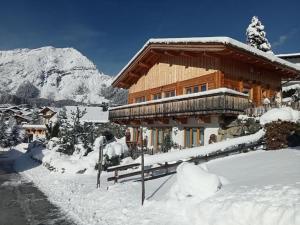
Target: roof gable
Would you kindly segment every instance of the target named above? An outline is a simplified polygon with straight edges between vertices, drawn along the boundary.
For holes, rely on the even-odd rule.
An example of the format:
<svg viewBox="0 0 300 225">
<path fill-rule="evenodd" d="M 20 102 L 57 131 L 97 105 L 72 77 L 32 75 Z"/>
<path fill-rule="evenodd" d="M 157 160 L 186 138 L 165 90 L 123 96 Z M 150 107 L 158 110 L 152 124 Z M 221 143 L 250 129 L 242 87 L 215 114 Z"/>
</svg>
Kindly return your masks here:
<svg viewBox="0 0 300 225">
<path fill-rule="evenodd" d="M 243 60 L 242 57 L 258 61 L 274 70 L 282 70 L 282 73 L 289 77 L 295 76 L 300 73 L 300 68 L 294 64 L 279 58 L 273 54 L 267 53 L 228 37 L 204 37 L 202 38 L 178 38 L 156 39 L 150 39 L 135 55 L 114 79 L 112 85 L 116 87 L 128 88 L 132 84 L 138 80 L 144 73 L 148 71 L 159 58 L 159 54 L 168 54 L 166 55 L 179 54 L 189 57 L 196 53 L 202 53 L 225 54 L 229 57 L 235 55 L 233 54 L 240 55 L 239 60 Z"/>
</svg>

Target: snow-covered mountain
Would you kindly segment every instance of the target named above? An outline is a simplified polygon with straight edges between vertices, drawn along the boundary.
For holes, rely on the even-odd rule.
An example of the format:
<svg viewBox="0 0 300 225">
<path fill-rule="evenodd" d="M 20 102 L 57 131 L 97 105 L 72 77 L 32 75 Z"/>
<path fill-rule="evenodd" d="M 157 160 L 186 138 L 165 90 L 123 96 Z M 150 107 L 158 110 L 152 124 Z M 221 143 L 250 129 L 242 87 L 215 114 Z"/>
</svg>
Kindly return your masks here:
<svg viewBox="0 0 300 225">
<path fill-rule="evenodd" d="M 110 85 L 112 78 L 98 71 L 95 65 L 90 60 L 75 49 L 71 48 L 42 47 L 37 49 L 20 49 L 5 51 L 0 51 L 0 90 L 7 93 L 14 94 L 20 85 L 25 82 L 28 81 L 35 85 L 40 91 L 40 97 L 47 98 L 51 98 L 56 100 L 65 99 L 94 103 L 100 103 L 105 99 L 101 96 L 98 95 L 102 84 Z"/>
</svg>

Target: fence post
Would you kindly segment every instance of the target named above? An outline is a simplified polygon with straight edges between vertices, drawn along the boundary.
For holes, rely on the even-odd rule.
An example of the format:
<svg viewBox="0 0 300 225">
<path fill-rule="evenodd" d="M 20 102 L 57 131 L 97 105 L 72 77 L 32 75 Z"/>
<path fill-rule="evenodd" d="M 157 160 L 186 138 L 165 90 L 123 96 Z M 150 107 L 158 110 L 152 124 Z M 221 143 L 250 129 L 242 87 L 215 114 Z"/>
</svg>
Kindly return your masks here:
<svg viewBox="0 0 300 225">
<path fill-rule="evenodd" d="M 97 188 L 100 188 L 100 177 L 102 170 L 103 154 L 104 141 L 105 143 L 106 141 L 106 140 L 104 136 L 103 135 L 102 143 L 100 143 L 99 151 L 98 166 L 97 181 Z"/>
<path fill-rule="evenodd" d="M 142 143 L 141 148 L 141 176 L 142 192 L 142 205 L 143 205 L 145 197 L 145 188 L 144 173 L 144 147 Z M 142 132 L 142 129 L 141 130 Z"/>
</svg>

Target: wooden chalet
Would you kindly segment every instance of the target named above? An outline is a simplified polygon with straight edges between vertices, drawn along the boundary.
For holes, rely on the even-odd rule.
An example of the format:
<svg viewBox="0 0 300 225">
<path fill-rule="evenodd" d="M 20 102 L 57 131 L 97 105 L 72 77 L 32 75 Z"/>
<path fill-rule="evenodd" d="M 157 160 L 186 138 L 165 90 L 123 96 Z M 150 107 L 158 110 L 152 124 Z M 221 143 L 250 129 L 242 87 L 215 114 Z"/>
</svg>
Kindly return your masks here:
<svg viewBox="0 0 300 225">
<path fill-rule="evenodd" d="M 39 113 L 43 119 L 43 124 L 48 124 L 51 118 L 57 113 L 56 110 L 50 107 L 43 107 L 45 108 L 41 109 Z"/>
<path fill-rule="evenodd" d="M 261 106 L 267 97 L 271 102 L 276 95 L 280 94 L 282 80 L 293 79 L 300 74 L 299 68 L 294 64 L 268 53 L 263 52 L 233 39 L 226 37 L 214 37 L 210 38 L 186 38 L 164 39 L 150 39 L 120 72 L 111 84 L 115 87 L 129 89 L 128 104 L 110 109 L 109 114 L 110 121 L 127 125 L 131 131 L 130 140 L 134 142 L 139 140 L 139 127 L 145 127 L 144 138 L 148 146 L 158 150 L 166 134 L 170 134 L 174 142 L 183 147 L 190 147 L 208 144 L 213 134 L 217 135 L 220 125 L 226 116 L 234 116 L 243 112 L 247 107 Z"/>
</svg>

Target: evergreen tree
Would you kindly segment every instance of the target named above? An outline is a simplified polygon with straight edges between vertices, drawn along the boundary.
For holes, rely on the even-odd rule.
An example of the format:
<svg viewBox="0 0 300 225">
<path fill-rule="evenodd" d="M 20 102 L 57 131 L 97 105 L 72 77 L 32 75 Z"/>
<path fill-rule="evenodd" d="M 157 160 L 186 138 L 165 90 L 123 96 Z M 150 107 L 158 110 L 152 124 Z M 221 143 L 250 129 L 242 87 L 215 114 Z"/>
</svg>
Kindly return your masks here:
<svg viewBox="0 0 300 225">
<path fill-rule="evenodd" d="M 60 124 L 60 130 L 59 135 L 61 147 L 60 151 L 66 154 L 72 155 L 75 150 L 75 145 L 77 144 L 84 139 L 84 126 L 81 124 L 80 119 L 85 115 L 86 111 L 87 110 L 80 111 L 80 110 L 77 106 L 76 110 L 71 112 L 71 117 L 69 121 L 68 119 L 65 107 L 61 110 L 58 116 L 58 120 Z"/>
<path fill-rule="evenodd" d="M 71 133 L 72 127 L 68 120 L 66 108 L 64 107 L 63 107 L 58 114 L 57 118 L 57 122 L 59 125 L 59 137 L 61 148 L 59 149 L 60 151 L 66 153 L 75 151 L 74 150 L 74 146 L 72 146 L 72 140 Z"/>
<path fill-rule="evenodd" d="M 253 17 L 246 31 L 247 40 L 247 44 L 262 51 L 270 53 L 274 53 L 271 50 L 271 46 L 267 38 L 266 37 L 266 33 L 264 30 L 264 26 L 258 18 L 259 17 L 254 16 Z"/>
<path fill-rule="evenodd" d="M 3 147 L 7 147 L 9 144 L 7 132 L 8 127 L 3 116 L 1 116 L 0 119 L 0 146 Z"/>
<path fill-rule="evenodd" d="M 21 132 L 20 126 L 15 123 L 9 130 L 8 134 L 7 135 L 8 141 L 10 146 L 14 146 L 22 142 L 22 138 L 23 139 L 20 130 Z"/>
<path fill-rule="evenodd" d="M 54 137 L 58 137 L 59 133 L 60 123 L 59 125 L 58 121 L 54 122 L 50 121 L 49 124 L 46 124 L 47 131 L 46 132 L 46 138 L 49 140 Z"/>
<path fill-rule="evenodd" d="M 32 117 L 31 115 L 32 119 L 32 124 L 40 124 L 41 123 L 41 119 L 39 113 L 39 111 L 35 108 L 32 112 Z"/>
</svg>

